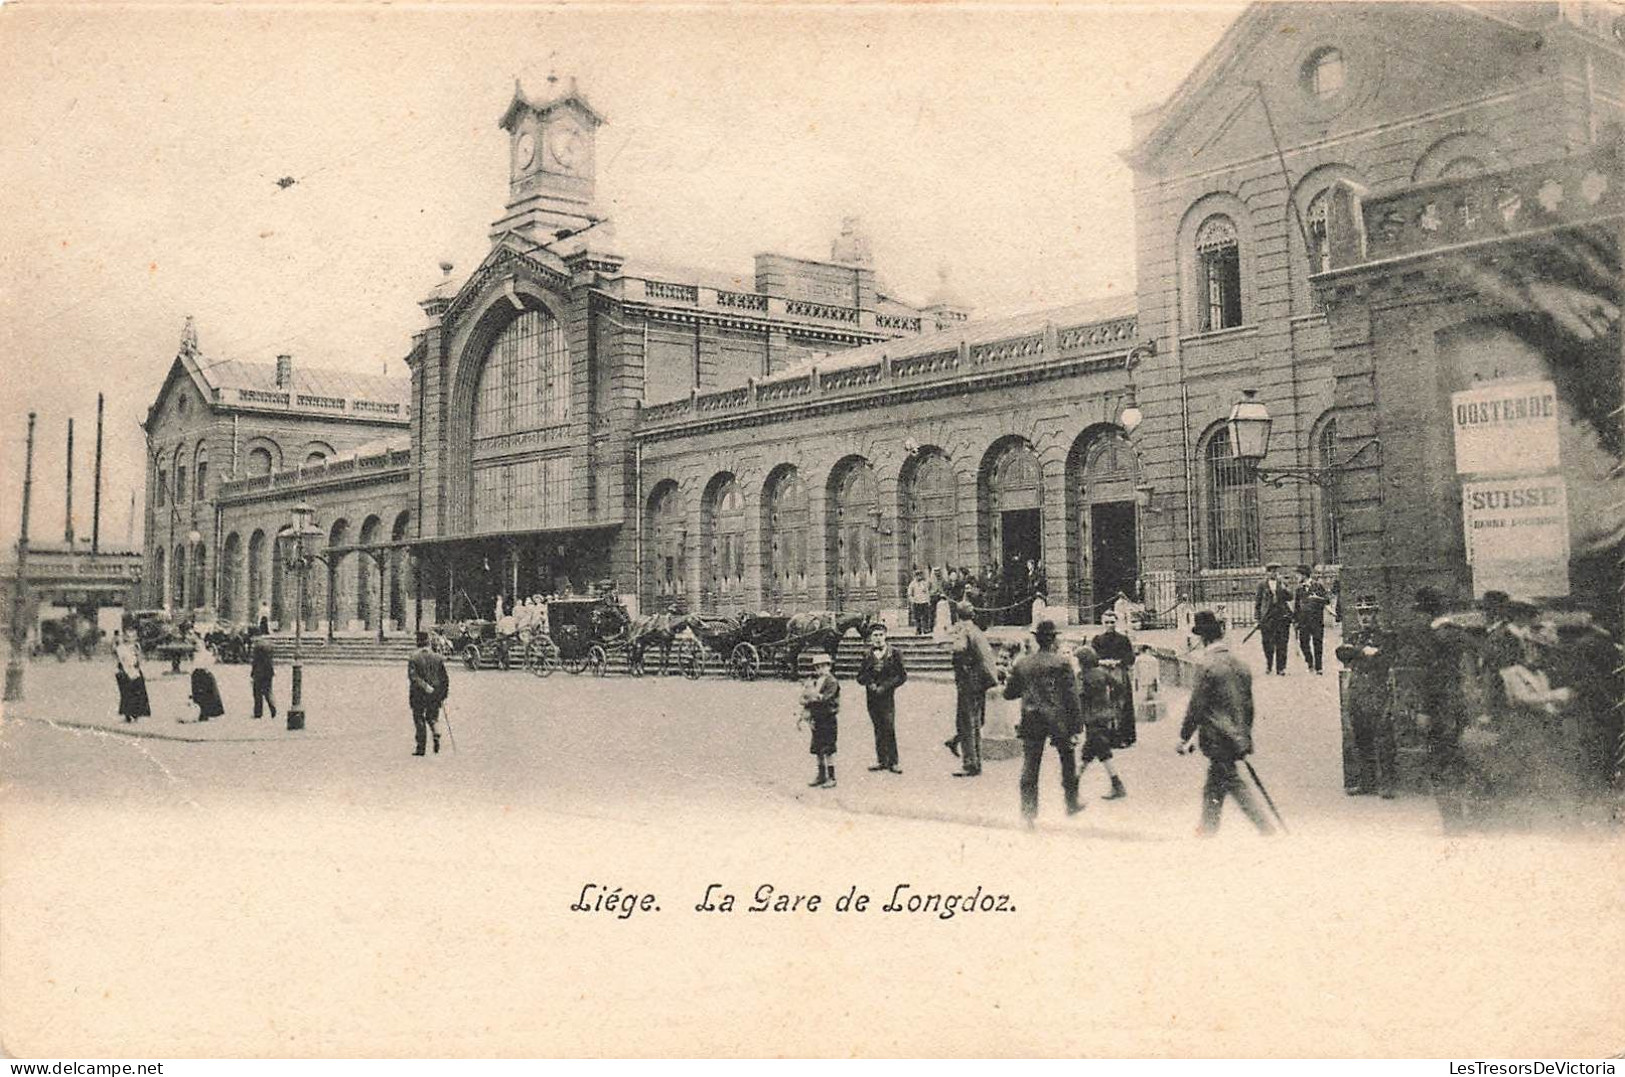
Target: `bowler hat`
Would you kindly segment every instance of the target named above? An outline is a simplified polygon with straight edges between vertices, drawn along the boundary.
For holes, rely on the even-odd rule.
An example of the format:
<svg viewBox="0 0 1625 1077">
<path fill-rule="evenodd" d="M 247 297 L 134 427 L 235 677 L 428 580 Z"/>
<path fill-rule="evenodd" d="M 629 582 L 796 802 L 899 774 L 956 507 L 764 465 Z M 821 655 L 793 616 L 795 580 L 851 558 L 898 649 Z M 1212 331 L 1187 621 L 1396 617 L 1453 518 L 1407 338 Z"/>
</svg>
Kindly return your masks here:
<svg viewBox="0 0 1625 1077">
<path fill-rule="evenodd" d="M 1264 566 L 1266 571 L 1278 571 L 1281 567 L 1279 562 L 1269 562 Z"/>
<path fill-rule="evenodd" d="M 1222 636 L 1224 632 L 1224 627 L 1214 612 L 1210 610 L 1198 610 L 1195 615 L 1192 627 L 1192 633 L 1209 642 Z"/>
<path fill-rule="evenodd" d="M 1034 635 L 1041 641 L 1054 639 L 1059 634 L 1054 620 L 1046 618 L 1039 621 L 1034 629 Z"/>
<path fill-rule="evenodd" d="M 817 651 L 811 657 L 811 661 L 814 666 L 829 665 L 833 665 L 833 659 L 827 652 L 821 651 Z"/>
</svg>

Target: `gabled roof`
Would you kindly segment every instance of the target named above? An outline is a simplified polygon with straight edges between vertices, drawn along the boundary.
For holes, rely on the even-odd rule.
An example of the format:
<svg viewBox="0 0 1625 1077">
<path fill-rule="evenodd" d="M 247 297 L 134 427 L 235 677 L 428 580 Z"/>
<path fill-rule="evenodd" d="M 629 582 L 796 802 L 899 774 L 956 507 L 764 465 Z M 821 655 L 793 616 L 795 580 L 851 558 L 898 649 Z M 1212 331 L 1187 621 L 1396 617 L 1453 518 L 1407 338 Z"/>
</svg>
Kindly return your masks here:
<svg viewBox="0 0 1625 1077">
<path fill-rule="evenodd" d="M 531 101 L 525 94 L 518 79 L 515 80 L 514 95 L 499 121 L 499 127 L 505 130 L 511 130 L 516 115 L 528 111 L 543 115 L 566 105 L 572 105 L 596 126 L 606 123 L 608 119 L 593 108 L 577 87 L 575 79 L 571 78 L 565 84 L 561 93 L 540 103 Z"/>
<path fill-rule="evenodd" d="M 359 373 L 336 368 L 304 366 L 296 360 L 293 368 L 291 390 L 297 394 L 363 399 L 383 403 L 409 403 L 411 396 L 411 379 Z M 225 360 L 205 364 L 200 372 L 211 388 L 272 391 L 289 388 L 276 385 L 276 364 Z"/>
</svg>

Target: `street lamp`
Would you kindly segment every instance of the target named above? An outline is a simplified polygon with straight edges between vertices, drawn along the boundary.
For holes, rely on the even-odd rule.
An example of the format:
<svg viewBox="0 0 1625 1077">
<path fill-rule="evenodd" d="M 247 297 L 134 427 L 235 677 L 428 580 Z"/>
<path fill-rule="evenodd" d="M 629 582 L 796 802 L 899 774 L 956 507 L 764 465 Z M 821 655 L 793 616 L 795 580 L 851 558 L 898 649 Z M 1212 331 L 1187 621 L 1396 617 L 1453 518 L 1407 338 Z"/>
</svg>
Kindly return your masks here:
<svg viewBox="0 0 1625 1077">
<path fill-rule="evenodd" d="M 283 544 L 284 566 L 297 577 L 295 613 L 295 631 L 291 699 L 287 715 L 287 730 L 303 730 L 305 723 L 305 714 L 302 704 L 302 629 L 304 616 L 306 577 L 314 561 L 326 561 L 321 555 L 314 552 L 307 552 L 307 540 L 313 542 L 322 535 L 314 523 L 315 511 L 307 502 L 302 501 L 292 508 L 292 522 L 277 536 Z"/>
<path fill-rule="evenodd" d="M 1143 412 L 1137 402 L 1137 391 L 1133 376 L 1134 369 L 1142 359 L 1154 356 L 1157 350 L 1155 341 L 1145 341 L 1131 349 L 1125 358 L 1124 367 L 1129 379 L 1126 389 L 1127 400 L 1119 415 L 1119 424 L 1126 433 L 1132 435 L 1144 418 Z"/>
<path fill-rule="evenodd" d="M 1232 407 L 1227 423 L 1234 459 L 1250 470 L 1258 480 L 1268 485 L 1279 486 L 1289 481 L 1310 483 L 1324 487 L 1334 485 L 1341 474 L 1369 449 L 1380 446 L 1377 437 L 1370 438 L 1344 460 L 1321 466 L 1290 466 L 1265 468 L 1260 465 L 1267 454 L 1273 421 L 1265 404 L 1257 399 L 1257 389 L 1243 390 L 1243 398 Z"/>
</svg>

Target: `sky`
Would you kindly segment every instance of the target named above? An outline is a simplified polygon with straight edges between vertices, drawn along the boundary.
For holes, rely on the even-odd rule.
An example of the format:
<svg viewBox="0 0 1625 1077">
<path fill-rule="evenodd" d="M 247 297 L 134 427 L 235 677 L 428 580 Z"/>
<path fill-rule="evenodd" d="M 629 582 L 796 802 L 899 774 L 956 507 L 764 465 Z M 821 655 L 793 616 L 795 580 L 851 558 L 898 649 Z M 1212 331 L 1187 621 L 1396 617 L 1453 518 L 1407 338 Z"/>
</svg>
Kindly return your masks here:
<svg viewBox="0 0 1625 1077">
<path fill-rule="evenodd" d="M 17 535 L 27 411 L 38 411 L 31 541 L 62 541 L 67 419 L 75 418 L 75 531 L 89 536 L 96 393 L 107 394 L 102 544 L 124 545 L 132 492 L 142 489 L 144 436 L 139 426 L 175 356 L 185 316 L 194 315 L 204 356 L 269 362 L 285 351 L 301 364 L 407 376 L 404 358 L 442 259 L 467 272 L 481 260 L 505 201 L 509 142 L 497 124 L 519 78 L 532 98 L 547 97 L 547 76 L 572 77 L 609 124 L 598 132 L 598 201 L 614 221 L 619 252 L 637 259 L 747 274 L 762 250 L 822 259 L 846 215 L 862 218 L 882 282 L 905 301 L 924 302 L 946 271 L 953 290 L 983 315 L 1001 315 L 1134 290 L 1131 175 L 1118 156 L 1130 143 L 1130 114 L 1163 102 L 1239 13 L 1238 5 L 728 7 L 415 6 L 0 6 L 0 328 L 5 376 L 0 394 L 0 535 Z"/>
</svg>

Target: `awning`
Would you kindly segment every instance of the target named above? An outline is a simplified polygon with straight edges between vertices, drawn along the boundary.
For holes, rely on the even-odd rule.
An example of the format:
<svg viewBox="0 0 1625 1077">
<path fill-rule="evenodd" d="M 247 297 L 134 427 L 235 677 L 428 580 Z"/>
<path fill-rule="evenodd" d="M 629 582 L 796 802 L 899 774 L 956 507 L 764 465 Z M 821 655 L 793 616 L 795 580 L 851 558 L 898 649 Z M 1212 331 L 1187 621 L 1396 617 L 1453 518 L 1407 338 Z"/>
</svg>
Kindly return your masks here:
<svg viewBox="0 0 1625 1077">
<path fill-rule="evenodd" d="M 623 520 L 617 522 L 578 526 L 555 527 L 515 531 L 488 532 L 409 539 L 403 540 L 402 545 L 421 549 L 453 546 L 504 540 L 523 540 L 539 538 L 555 538 L 582 535 L 606 534 L 619 530 L 623 525 Z"/>
</svg>

